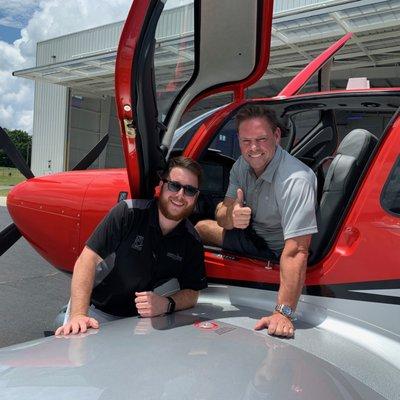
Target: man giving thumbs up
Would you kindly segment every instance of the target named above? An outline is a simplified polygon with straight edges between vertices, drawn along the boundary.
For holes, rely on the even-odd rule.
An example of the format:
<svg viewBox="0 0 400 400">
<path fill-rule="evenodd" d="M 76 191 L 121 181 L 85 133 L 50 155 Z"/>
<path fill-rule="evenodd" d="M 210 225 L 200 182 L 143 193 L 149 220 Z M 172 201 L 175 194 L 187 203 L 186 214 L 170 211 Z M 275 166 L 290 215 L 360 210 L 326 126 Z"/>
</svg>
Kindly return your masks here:
<svg viewBox="0 0 400 400">
<path fill-rule="evenodd" d="M 244 199 L 244 195 L 242 189 L 238 188 L 237 191 L 237 195 L 236 199 L 233 204 L 232 212 L 227 215 L 231 215 L 232 223 L 232 228 L 244 229 L 248 227 L 250 223 L 251 215 L 251 209 L 245 205 Z"/>
<path fill-rule="evenodd" d="M 229 185 L 223 202 L 218 205 L 216 211 L 216 221 L 200 221 L 195 227 L 206 244 L 217 245 L 227 250 L 261 258 L 280 264 L 280 285 L 275 310 L 272 315 L 260 319 L 254 329 L 268 328 L 270 334 L 291 337 L 294 331 L 293 317 L 304 282 L 309 246 L 312 234 L 317 232 L 315 209 L 316 187 L 316 178 L 312 170 L 280 147 L 281 129 L 274 113 L 260 105 L 248 105 L 240 109 L 236 117 L 236 124 L 241 155 L 231 169 Z"/>
</svg>

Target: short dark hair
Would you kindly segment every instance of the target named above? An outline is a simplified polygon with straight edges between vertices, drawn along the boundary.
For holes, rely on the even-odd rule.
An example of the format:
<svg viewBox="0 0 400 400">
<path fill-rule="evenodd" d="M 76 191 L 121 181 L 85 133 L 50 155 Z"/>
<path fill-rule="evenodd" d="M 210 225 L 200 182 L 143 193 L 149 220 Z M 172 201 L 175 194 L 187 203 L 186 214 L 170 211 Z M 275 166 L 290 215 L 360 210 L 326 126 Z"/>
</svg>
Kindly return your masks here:
<svg viewBox="0 0 400 400">
<path fill-rule="evenodd" d="M 240 109 L 235 118 L 237 132 L 241 123 L 247 120 L 255 118 L 261 118 L 266 120 L 270 125 L 274 132 L 278 127 L 282 129 L 281 125 L 278 120 L 274 111 L 265 107 L 261 105 L 246 105 Z"/>
<path fill-rule="evenodd" d="M 165 179 L 169 176 L 170 171 L 174 168 L 178 167 L 184 169 L 186 169 L 193 173 L 198 179 L 198 185 L 200 186 L 202 179 L 202 168 L 198 162 L 190 158 L 182 156 L 178 156 L 173 158 L 169 160 L 167 167 L 162 174 L 162 178 Z"/>
</svg>

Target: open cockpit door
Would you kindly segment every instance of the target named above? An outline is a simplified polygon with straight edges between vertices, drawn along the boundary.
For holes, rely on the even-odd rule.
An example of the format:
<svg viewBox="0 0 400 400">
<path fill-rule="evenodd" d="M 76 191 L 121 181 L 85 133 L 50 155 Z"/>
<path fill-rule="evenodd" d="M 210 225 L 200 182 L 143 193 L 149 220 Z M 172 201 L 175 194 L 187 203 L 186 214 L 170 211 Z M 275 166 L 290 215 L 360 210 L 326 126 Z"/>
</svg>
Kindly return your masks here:
<svg viewBox="0 0 400 400">
<path fill-rule="evenodd" d="M 159 143 L 159 128 L 156 102 L 154 96 L 154 62 L 155 30 L 164 5 L 162 1 L 152 0 L 134 1 L 127 18 L 120 39 L 117 55 L 115 71 L 115 90 L 117 110 L 120 126 L 121 137 L 128 175 L 132 198 L 143 198 L 152 196 L 151 189 L 155 182 L 154 170 L 162 167 L 162 160 Z M 153 176 L 153 181 L 149 182 L 149 176 Z"/>
<path fill-rule="evenodd" d="M 195 2 L 196 10 L 195 43 L 196 47 L 195 56 L 195 68 L 192 78 L 185 87 L 181 90 L 168 113 L 166 121 L 168 129 L 162 143 L 168 147 L 182 115 L 188 106 L 209 95 L 220 92 L 233 91 L 236 100 L 243 99 L 245 89 L 260 79 L 265 72 L 269 62 L 273 4 L 273 0 L 203 0 Z"/>
<path fill-rule="evenodd" d="M 299 92 L 307 83 L 316 72 L 318 72 L 319 90 L 322 91 L 326 91 L 330 90 L 330 70 L 332 65 L 333 57 L 352 37 L 352 33 L 348 33 L 327 49 L 312 61 L 291 80 L 281 91 L 276 97 L 282 96 L 289 97 L 299 93 Z"/>
<path fill-rule="evenodd" d="M 262 77 L 268 65 L 273 4 L 273 0 L 208 0 L 180 1 L 181 6 L 176 8 L 177 1 L 143 0 L 134 1 L 121 35 L 116 64 L 116 99 L 121 132 L 132 197 L 150 197 L 157 180 L 156 171 L 163 167 L 165 155 L 182 115 L 188 106 L 209 95 L 225 91 L 233 91 L 236 99 L 242 99 L 246 88 Z"/>
</svg>

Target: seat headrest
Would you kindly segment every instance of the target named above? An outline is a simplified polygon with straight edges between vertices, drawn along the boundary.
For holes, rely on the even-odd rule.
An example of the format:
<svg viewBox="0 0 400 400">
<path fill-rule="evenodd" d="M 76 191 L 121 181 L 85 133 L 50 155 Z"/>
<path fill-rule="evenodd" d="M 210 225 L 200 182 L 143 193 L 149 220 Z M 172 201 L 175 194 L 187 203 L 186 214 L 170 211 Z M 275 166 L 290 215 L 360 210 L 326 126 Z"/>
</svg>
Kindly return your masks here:
<svg viewBox="0 0 400 400">
<path fill-rule="evenodd" d="M 375 146 L 378 140 L 375 136 L 368 131 L 364 129 L 354 129 L 347 134 L 339 145 L 337 150 L 337 154 L 351 156 L 358 160 L 362 160 L 365 156 L 365 155 L 369 155 L 372 150 Z"/>
</svg>

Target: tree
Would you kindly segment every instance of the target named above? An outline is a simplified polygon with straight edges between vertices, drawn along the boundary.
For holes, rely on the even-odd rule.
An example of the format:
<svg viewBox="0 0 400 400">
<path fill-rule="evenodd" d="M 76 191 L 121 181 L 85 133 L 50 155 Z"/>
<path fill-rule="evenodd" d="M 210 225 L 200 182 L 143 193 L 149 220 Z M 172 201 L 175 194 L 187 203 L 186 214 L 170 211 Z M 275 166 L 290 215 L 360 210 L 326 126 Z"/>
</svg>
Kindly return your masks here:
<svg viewBox="0 0 400 400">
<path fill-rule="evenodd" d="M 32 142 L 32 138 L 27 132 L 20 130 L 12 130 L 4 129 L 9 136 L 12 141 L 27 163 L 30 167 L 31 156 Z M 3 150 L 0 150 L 0 166 L 7 167 L 15 167 L 9 159 Z"/>
</svg>

